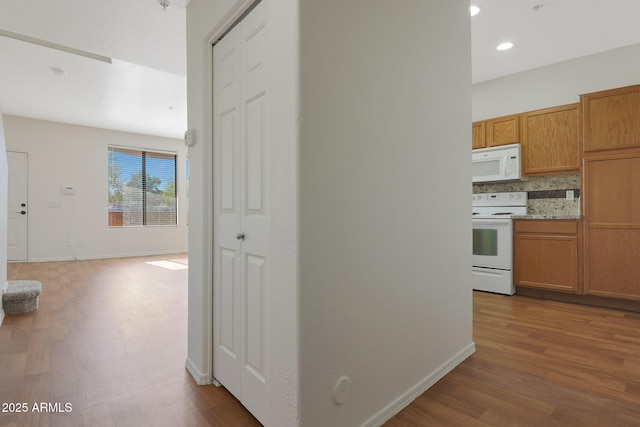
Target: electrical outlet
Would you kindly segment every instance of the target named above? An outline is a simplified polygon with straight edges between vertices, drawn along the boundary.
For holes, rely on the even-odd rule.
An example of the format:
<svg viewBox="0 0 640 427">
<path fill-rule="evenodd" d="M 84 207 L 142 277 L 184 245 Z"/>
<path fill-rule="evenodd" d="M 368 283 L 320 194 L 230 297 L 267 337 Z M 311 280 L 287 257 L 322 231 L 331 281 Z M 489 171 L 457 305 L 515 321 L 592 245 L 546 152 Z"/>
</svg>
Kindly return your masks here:
<svg viewBox="0 0 640 427">
<path fill-rule="evenodd" d="M 574 200 L 574 190 L 566 190 L 566 200 Z"/>
</svg>

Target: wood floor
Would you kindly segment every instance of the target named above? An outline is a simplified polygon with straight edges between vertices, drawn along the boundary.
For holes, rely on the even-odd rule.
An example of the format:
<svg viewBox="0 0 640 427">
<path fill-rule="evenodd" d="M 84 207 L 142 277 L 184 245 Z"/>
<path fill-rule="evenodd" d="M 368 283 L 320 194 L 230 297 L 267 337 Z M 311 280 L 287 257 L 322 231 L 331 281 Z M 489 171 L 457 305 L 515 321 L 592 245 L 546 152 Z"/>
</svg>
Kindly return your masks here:
<svg viewBox="0 0 640 427">
<path fill-rule="evenodd" d="M 474 337 L 476 352 L 389 422 L 385 427 L 446 426 L 564 426 L 571 427 L 640 426 L 640 314 L 515 296 L 511 297 L 474 291 Z"/>
<path fill-rule="evenodd" d="M 187 342 L 187 270 L 170 270 L 145 263 L 158 260 L 176 260 L 183 263 L 186 255 L 180 254 L 170 257 L 130 258 L 47 263 L 8 264 L 8 278 L 39 280 L 44 284 L 38 310 L 29 314 L 8 315 L 0 328 L 0 403 L 28 403 L 28 413 L 5 413 L 0 406 L 0 426 L 136 426 L 203 426 L 240 427 L 261 425 L 223 388 L 196 385 L 185 369 Z M 72 412 L 39 413 L 32 411 L 34 403 L 58 403 L 64 412 L 66 402 L 72 405 Z"/>
<path fill-rule="evenodd" d="M 184 368 L 187 342 L 187 270 L 170 270 L 146 263 L 165 259 L 184 263 L 185 254 L 172 256 L 9 265 L 9 279 L 41 280 L 44 288 L 38 311 L 21 315 L 8 315 L 0 329 L 0 404 L 28 403 L 27 413 L 0 412 L 0 426 L 257 426 L 261 425 L 223 388 L 196 385 Z M 474 338 L 478 351 L 387 423 L 385 427 L 448 426 L 572 426 L 640 426 L 640 314 L 519 297 L 512 297 L 476 292 L 474 296 Z M 33 412 L 33 404 L 51 403 L 55 412 Z M 72 412 L 64 412 L 66 403 L 71 404 Z"/>
</svg>

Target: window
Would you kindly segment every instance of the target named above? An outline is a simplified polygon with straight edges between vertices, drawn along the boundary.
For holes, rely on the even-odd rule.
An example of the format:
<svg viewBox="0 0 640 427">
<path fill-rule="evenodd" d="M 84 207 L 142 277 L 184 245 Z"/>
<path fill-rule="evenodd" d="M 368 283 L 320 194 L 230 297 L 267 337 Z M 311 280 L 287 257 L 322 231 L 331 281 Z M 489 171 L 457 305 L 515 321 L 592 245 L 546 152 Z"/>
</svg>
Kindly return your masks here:
<svg viewBox="0 0 640 427">
<path fill-rule="evenodd" d="M 114 227 L 159 226 L 177 225 L 177 203 L 176 176 L 177 154 L 156 152 L 109 146 L 108 151 L 108 225 Z"/>
</svg>

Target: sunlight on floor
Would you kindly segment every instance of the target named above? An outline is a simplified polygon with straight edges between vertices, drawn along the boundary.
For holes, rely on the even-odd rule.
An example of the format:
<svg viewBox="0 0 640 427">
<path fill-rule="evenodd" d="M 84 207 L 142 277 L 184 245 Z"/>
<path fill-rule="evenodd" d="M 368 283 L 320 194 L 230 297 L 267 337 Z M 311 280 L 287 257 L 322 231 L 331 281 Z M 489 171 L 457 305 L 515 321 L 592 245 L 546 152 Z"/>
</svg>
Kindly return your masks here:
<svg viewBox="0 0 640 427">
<path fill-rule="evenodd" d="M 179 262 L 177 262 L 164 260 L 157 261 L 153 261 L 145 262 L 148 264 L 160 267 L 171 270 L 181 270 L 188 269 L 188 265 L 186 265 L 186 258 L 184 263 L 183 264 L 182 260 L 175 260 Z"/>
</svg>

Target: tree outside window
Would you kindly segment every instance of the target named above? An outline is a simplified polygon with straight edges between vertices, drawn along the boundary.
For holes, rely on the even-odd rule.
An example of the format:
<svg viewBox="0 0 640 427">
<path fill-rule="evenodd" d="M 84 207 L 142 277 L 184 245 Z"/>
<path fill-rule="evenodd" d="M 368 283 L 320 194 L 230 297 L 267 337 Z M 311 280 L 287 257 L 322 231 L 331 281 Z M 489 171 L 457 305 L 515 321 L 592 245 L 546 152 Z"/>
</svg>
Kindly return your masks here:
<svg viewBox="0 0 640 427">
<path fill-rule="evenodd" d="M 173 153 L 165 153 L 118 147 L 111 146 L 108 150 L 108 225 L 112 227 L 128 227 L 177 225 L 177 206 L 176 173 L 177 155 Z"/>
</svg>

